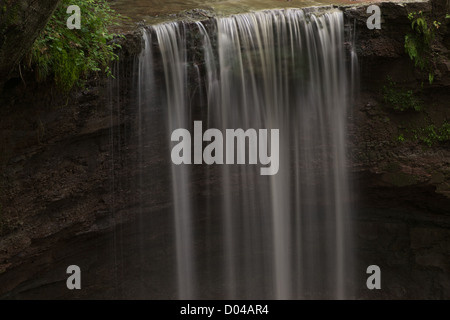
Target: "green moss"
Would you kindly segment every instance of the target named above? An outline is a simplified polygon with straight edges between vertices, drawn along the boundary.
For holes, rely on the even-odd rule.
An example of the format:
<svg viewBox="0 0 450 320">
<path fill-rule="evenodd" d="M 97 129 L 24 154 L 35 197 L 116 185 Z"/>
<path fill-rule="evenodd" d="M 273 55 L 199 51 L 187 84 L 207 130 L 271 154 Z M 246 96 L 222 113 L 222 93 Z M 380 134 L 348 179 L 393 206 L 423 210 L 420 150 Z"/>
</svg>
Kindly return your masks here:
<svg viewBox="0 0 450 320">
<path fill-rule="evenodd" d="M 400 136 L 403 138 L 401 142 L 409 140 L 412 140 L 420 142 L 430 147 L 436 145 L 440 143 L 450 143 L 450 123 L 446 120 L 443 124 L 439 126 L 434 124 L 430 124 L 426 126 L 419 127 L 407 129 L 402 130 Z M 397 140 L 400 141 L 400 138 Z"/>
<path fill-rule="evenodd" d="M 401 169 L 401 167 L 399 163 L 395 162 L 389 162 L 384 168 L 385 171 L 392 173 L 399 172 Z"/>
<path fill-rule="evenodd" d="M 394 173 L 387 173 L 383 176 L 383 180 L 388 183 L 394 186 L 399 187 L 403 187 L 416 184 L 417 183 L 417 179 L 414 175 L 410 175 L 403 172 L 398 172 Z"/>
<path fill-rule="evenodd" d="M 396 83 L 392 79 L 388 78 L 388 84 L 383 87 L 383 94 L 384 100 L 388 107 L 389 107 L 396 111 L 408 111 L 406 110 L 422 111 L 423 107 L 420 101 L 414 94 L 412 90 L 405 90 L 398 88 Z"/>
<path fill-rule="evenodd" d="M 83 72 L 84 71 L 82 65 L 76 62 L 77 57 L 75 56 L 73 51 L 62 48 L 58 48 L 53 54 L 54 63 L 59 67 L 54 67 L 54 74 L 56 83 L 59 87 L 64 88 L 70 89 L 72 85 L 76 83 L 78 79 Z"/>
<path fill-rule="evenodd" d="M 421 141 L 430 147 L 440 142 L 443 143 L 450 141 L 450 123 L 445 122 L 442 126 L 438 127 L 433 124 L 420 129 L 416 131 L 416 137 Z"/>
<path fill-rule="evenodd" d="M 445 181 L 445 177 L 443 173 L 439 172 L 433 172 L 431 175 L 431 183 L 438 184 L 444 183 Z"/>
</svg>

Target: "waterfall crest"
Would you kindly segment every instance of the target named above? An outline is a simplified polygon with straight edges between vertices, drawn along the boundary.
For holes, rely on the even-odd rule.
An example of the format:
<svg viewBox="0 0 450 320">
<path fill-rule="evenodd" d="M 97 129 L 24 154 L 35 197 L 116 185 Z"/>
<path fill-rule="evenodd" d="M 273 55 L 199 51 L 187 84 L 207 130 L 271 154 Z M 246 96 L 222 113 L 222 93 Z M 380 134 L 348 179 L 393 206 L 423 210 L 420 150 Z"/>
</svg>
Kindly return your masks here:
<svg viewBox="0 0 450 320">
<path fill-rule="evenodd" d="M 346 126 L 352 91 L 351 66 L 345 61 L 343 13 L 337 10 L 317 12 L 295 9 L 264 11 L 212 19 L 205 23 L 168 23 L 150 27 L 144 31 L 145 48 L 139 59 L 139 104 L 142 109 L 151 105 L 148 92 L 152 92 L 157 71 L 155 59 L 160 59 L 164 76 L 164 93 L 159 106 L 165 111 L 168 134 L 167 145 L 172 146 L 169 133 L 178 128 L 191 129 L 195 120 L 203 120 L 204 129 L 279 129 L 279 172 L 272 176 L 261 176 L 257 167 L 249 165 L 172 165 L 171 173 L 178 295 L 181 299 L 207 298 L 208 280 L 213 277 L 220 283 L 221 298 L 230 299 L 263 298 L 287 299 L 322 298 L 345 298 L 349 296 L 348 283 L 351 279 L 352 259 L 349 180 L 346 165 Z M 213 190 L 207 183 L 198 187 L 194 177 L 199 175 L 208 181 L 216 181 L 219 188 Z M 206 232 L 196 232 L 200 223 L 208 226 Z M 159 52 L 149 50 L 153 40 Z"/>
</svg>

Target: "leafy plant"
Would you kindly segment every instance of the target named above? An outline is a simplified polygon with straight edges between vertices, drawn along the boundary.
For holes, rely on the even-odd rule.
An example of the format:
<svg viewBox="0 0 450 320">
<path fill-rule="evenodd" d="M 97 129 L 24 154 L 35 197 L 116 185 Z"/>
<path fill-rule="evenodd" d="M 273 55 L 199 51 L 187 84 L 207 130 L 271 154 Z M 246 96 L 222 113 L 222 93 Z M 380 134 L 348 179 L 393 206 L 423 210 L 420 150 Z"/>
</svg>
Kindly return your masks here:
<svg viewBox="0 0 450 320">
<path fill-rule="evenodd" d="M 97 73 L 102 72 L 111 77 L 110 63 L 119 58 L 114 52 L 120 45 L 111 41 L 119 35 L 107 31 L 111 26 L 116 25 L 122 17 L 109 7 L 107 0 L 62 0 L 51 19 L 34 44 L 31 53 L 29 64 L 35 70 L 38 81 L 42 81 L 52 76 L 58 87 L 65 91 L 69 91 L 74 85 L 82 85 L 83 81 L 89 73 Z M 66 12 L 68 5 L 78 5 L 81 10 L 81 29 L 70 29 L 65 25 L 69 16 Z"/>
<path fill-rule="evenodd" d="M 441 25 L 441 22 L 439 22 L 435 20 L 434 22 L 433 20 L 433 24 L 436 29 L 439 29 Z"/>
<path fill-rule="evenodd" d="M 434 31 L 440 27 L 441 23 L 437 21 L 433 21 L 432 26 L 428 26 L 428 22 L 420 10 L 419 13 L 413 12 L 408 14 L 408 18 L 411 22 L 412 33 L 408 33 L 405 37 L 405 49 L 412 61 L 414 61 L 415 66 L 428 72 L 429 83 L 432 84 L 434 80 L 434 74 L 430 63 L 431 59 L 431 45 L 434 39 L 435 35 Z"/>
<path fill-rule="evenodd" d="M 388 78 L 388 84 L 383 87 L 383 93 L 384 101 L 396 111 L 404 111 L 409 110 L 422 111 L 423 107 L 418 98 L 414 94 L 412 90 L 405 90 L 397 89 L 397 84 L 390 78 Z"/>
<path fill-rule="evenodd" d="M 450 123 L 446 121 L 439 127 L 433 124 L 427 126 L 413 131 L 415 139 L 421 141 L 430 147 L 439 142 L 441 143 L 450 142 Z"/>
</svg>

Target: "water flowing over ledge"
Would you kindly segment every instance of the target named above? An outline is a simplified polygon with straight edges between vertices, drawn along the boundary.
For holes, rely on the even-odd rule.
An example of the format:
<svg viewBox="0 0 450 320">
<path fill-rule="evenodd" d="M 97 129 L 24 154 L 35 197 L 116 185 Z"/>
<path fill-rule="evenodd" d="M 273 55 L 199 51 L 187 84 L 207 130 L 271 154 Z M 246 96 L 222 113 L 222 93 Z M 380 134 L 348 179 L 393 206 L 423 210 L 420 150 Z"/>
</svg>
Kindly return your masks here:
<svg viewBox="0 0 450 320">
<path fill-rule="evenodd" d="M 56 98 L 50 87 L 38 85 L 24 74 L 27 88 L 18 77 L 2 98 L 0 130 L 2 137 L 0 162 L 2 166 L 0 224 L 0 297 L 4 299 L 171 299 L 178 298 L 175 228 L 171 182 L 170 139 L 166 109 L 165 77 L 157 37 L 151 32 L 154 77 L 144 79 L 159 90 L 140 92 L 154 101 L 153 109 L 145 107 L 138 111 L 136 100 L 138 61 L 143 39 L 141 32 L 132 32 L 124 39 L 110 101 L 107 100 L 106 79 L 91 79 L 84 90 L 74 92 L 69 100 Z M 420 78 L 404 49 L 404 35 L 412 29 L 407 13 L 421 11 L 443 17 L 446 1 L 437 0 L 428 2 L 379 3 L 383 13 L 382 31 L 367 30 L 365 6 L 340 7 L 344 13 L 346 49 L 350 48 L 348 27 L 356 25 L 356 48 L 361 65 L 359 99 L 349 111 L 349 169 L 355 189 L 351 193 L 354 203 L 355 286 L 347 290 L 347 297 L 361 299 L 448 299 L 450 292 L 448 244 L 450 240 L 448 146 L 444 144 L 428 148 L 419 143 L 397 141 L 399 128 L 406 122 L 420 129 L 422 116 L 430 114 L 437 124 L 448 117 L 450 73 L 445 67 L 449 60 L 439 55 L 439 75 L 432 86 L 420 86 Z M 223 188 L 222 167 L 213 165 L 206 170 L 202 165 L 189 167 L 193 230 L 195 262 L 195 291 L 197 296 L 212 299 L 227 296 L 224 260 Z M 276 295 L 272 281 L 262 279 L 272 272 L 271 248 L 245 245 L 241 231 L 236 229 L 236 243 L 243 245 L 238 251 L 253 251 L 253 257 L 237 256 L 236 296 L 257 299 Z M 192 119 L 201 119 L 207 124 L 206 78 L 201 35 L 194 42 L 190 40 L 198 26 L 191 22 L 184 24 L 187 46 L 189 90 Z M 428 113 L 397 114 L 386 109 L 381 91 L 387 76 L 411 89 L 420 92 Z M 66 287 L 66 268 L 75 262 L 82 268 L 82 290 L 69 292 Z M 375 263 L 382 268 L 383 290 L 367 290 L 367 266 Z M 259 268 L 265 272 L 243 278 L 244 262 L 266 252 L 268 263 Z M 253 186 L 244 185 L 240 174 L 230 176 L 237 207 L 244 203 L 244 194 L 252 194 Z M 218 54 L 214 19 L 202 22 L 210 38 L 214 57 Z M 448 26 L 440 28 L 437 44 L 440 52 L 448 52 Z M 245 290 L 250 284 L 264 284 L 265 289 L 254 294 Z M 263 180 L 255 174 L 259 189 L 270 185 L 270 179 Z"/>
<path fill-rule="evenodd" d="M 220 270 L 214 270 L 223 280 L 223 298 L 246 298 L 258 296 L 281 299 L 304 298 L 345 298 L 352 275 L 352 253 L 348 174 L 346 168 L 346 121 L 350 104 L 352 64 L 347 65 L 345 56 L 343 14 L 337 10 L 316 14 L 296 9 L 264 11 L 214 19 L 214 23 L 206 26 L 200 22 L 196 23 L 197 31 L 190 30 L 181 22 L 156 25 L 146 29 L 143 36 L 145 47 L 139 58 L 138 88 L 141 131 L 148 127 L 144 114 L 146 109 L 161 108 L 166 115 L 167 137 L 177 128 L 191 128 L 194 120 L 203 120 L 208 128 L 231 129 L 280 129 L 280 171 L 272 177 L 261 177 L 254 166 L 233 166 L 225 165 L 201 166 L 206 175 L 219 176 L 222 188 L 218 202 L 207 210 L 207 219 L 219 220 L 222 227 L 218 238 L 209 239 L 195 233 L 195 225 L 198 221 L 192 193 L 192 166 L 171 166 L 178 291 L 178 297 L 186 299 L 201 298 L 205 288 L 198 285 L 198 279 L 213 266 Z M 195 242 L 212 242 L 219 254 L 207 264 L 198 265 Z M 163 61 L 164 84 L 155 84 L 155 61 Z M 208 109 L 196 112 L 191 98 L 196 91 Z M 200 60 L 191 63 L 192 46 L 197 42 L 201 44 Z M 152 176 L 142 176 L 143 180 L 151 180 Z M 145 137 L 140 136 L 140 144 L 144 144 Z M 144 150 L 141 161 L 146 163 Z"/>
<path fill-rule="evenodd" d="M 299 9 L 315 7 L 334 6 L 342 7 L 347 6 L 367 6 L 373 3 L 396 3 L 402 5 L 413 3 L 426 2 L 430 0 L 391 0 L 387 1 L 375 0 L 291 0 L 287 1 L 265 0 L 191 0 L 184 1 L 169 0 L 117 0 L 112 3 L 112 7 L 122 14 L 131 18 L 126 24 L 132 27 L 134 23 L 138 22 L 146 24 L 156 24 L 170 21 L 200 19 L 200 20 L 210 17 L 224 17 L 232 15 L 264 10 L 293 9 L 291 8 Z"/>
</svg>

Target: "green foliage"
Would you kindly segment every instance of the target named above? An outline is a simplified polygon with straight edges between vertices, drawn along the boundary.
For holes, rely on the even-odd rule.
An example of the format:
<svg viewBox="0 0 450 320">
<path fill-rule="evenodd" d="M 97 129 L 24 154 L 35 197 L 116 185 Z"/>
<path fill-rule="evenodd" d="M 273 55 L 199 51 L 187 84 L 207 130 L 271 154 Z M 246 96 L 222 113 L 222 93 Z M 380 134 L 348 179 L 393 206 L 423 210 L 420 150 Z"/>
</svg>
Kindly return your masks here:
<svg viewBox="0 0 450 320">
<path fill-rule="evenodd" d="M 383 93 L 384 101 L 393 109 L 397 111 L 404 111 L 409 110 L 422 111 L 423 107 L 418 98 L 414 94 L 412 90 L 405 90 L 397 89 L 396 83 L 390 78 L 388 78 L 388 84 L 383 87 Z"/>
<path fill-rule="evenodd" d="M 32 49 L 30 65 L 34 67 L 38 80 L 42 81 L 52 76 L 58 87 L 66 92 L 76 85 L 82 85 L 83 79 L 91 72 L 102 72 L 111 77 L 110 63 L 118 58 L 114 51 L 121 46 L 111 41 L 119 35 L 107 31 L 109 27 L 116 25 L 122 17 L 113 11 L 106 0 L 62 0 L 51 19 L 34 44 Z M 81 29 L 70 30 L 65 24 L 70 15 L 66 13 L 68 5 L 78 5 L 81 10 Z"/>
<path fill-rule="evenodd" d="M 430 124 L 426 126 L 417 128 L 404 129 L 402 133 L 398 136 L 397 141 L 401 142 L 413 140 L 421 142 L 425 144 L 430 147 L 438 143 L 450 143 L 450 123 L 446 120 L 440 127 L 434 124 Z"/>
<path fill-rule="evenodd" d="M 405 49 L 412 61 L 414 61 L 415 66 L 429 73 L 429 83 L 432 84 L 434 80 L 434 74 L 432 70 L 431 57 L 431 45 L 435 36 L 435 30 L 440 27 L 441 23 L 433 20 L 432 26 L 428 26 L 428 23 L 421 11 L 419 13 L 413 12 L 408 14 L 408 18 L 411 22 L 411 27 L 413 31 L 405 36 Z"/>
<path fill-rule="evenodd" d="M 428 126 L 424 128 L 419 129 L 418 132 L 416 130 L 415 137 L 420 140 L 426 144 L 431 147 L 433 145 L 438 142 L 450 142 L 450 123 L 445 122 L 441 127 L 437 127 L 433 124 Z"/>
</svg>

